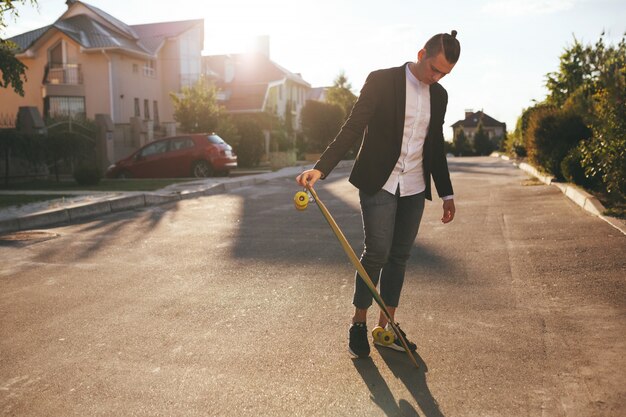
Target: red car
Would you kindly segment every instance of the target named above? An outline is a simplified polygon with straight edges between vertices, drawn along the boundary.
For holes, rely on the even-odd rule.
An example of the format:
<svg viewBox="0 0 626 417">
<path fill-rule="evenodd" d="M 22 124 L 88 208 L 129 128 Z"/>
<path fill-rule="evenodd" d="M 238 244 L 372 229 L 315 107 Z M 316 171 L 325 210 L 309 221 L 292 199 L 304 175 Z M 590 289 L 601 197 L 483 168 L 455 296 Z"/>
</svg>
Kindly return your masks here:
<svg viewBox="0 0 626 417">
<path fill-rule="evenodd" d="M 230 170 L 237 167 L 237 158 L 232 149 L 222 138 L 215 134 L 189 134 L 174 137 L 170 137 L 151 142 L 127 157 L 110 166 L 107 170 L 106 177 L 111 178 L 148 178 L 199 177 L 208 177 L 219 173 L 227 175 Z"/>
</svg>

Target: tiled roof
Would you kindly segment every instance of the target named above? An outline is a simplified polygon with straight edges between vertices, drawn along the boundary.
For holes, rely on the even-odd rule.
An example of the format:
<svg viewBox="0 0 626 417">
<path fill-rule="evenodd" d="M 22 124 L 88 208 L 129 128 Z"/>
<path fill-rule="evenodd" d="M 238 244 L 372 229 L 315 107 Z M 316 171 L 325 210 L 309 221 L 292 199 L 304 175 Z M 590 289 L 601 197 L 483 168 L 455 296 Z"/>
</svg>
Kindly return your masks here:
<svg viewBox="0 0 626 417">
<path fill-rule="evenodd" d="M 477 127 L 481 120 L 484 127 L 505 127 L 505 123 L 500 122 L 496 120 L 490 116 L 481 111 L 476 112 L 468 113 L 465 119 L 455 122 L 452 126 L 453 128 L 461 126 L 464 127 Z"/>
<path fill-rule="evenodd" d="M 263 84 L 240 86 L 234 85 L 226 90 L 230 98 L 224 104 L 227 110 L 232 111 L 258 111 L 263 110 L 263 107 L 268 86 L 267 84 L 263 83 Z"/>
<path fill-rule="evenodd" d="M 135 39 L 139 38 L 138 37 L 137 33 L 135 33 L 131 26 L 128 25 L 107 13 L 96 7 L 83 2 L 79 2 L 85 6 L 116 27 L 124 32 L 129 36 Z"/>
<path fill-rule="evenodd" d="M 203 72 L 215 78 L 218 88 L 223 91 L 227 98 L 224 104 L 228 111 L 262 111 L 266 95 L 271 83 L 287 79 L 307 87 L 311 86 L 299 75 L 289 71 L 272 61 L 267 56 L 260 54 L 235 54 L 231 55 L 216 55 L 203 57 Z M 232 76 L 232 81 L 225 78 Z M 225 69 L 230 66 L 230 71 Z"/>
<path fill-rule="evenodd" d="M 52 27 L 52 25 L 44 27 L 27 32 L 20 34 L 8 39 L 10 41 L 14 42 L 19 47 L 18 51 L 23 51 L 27 49 L 33 43 L 38 39 Z"/>
<path fill-rule="evenodd" d="M 108 28 L 85 15 L 78 15 L 66 19 L 57 21 L 52 25 L 70 37 L 84 48 L 87 49 L 93 48 L 97 49 L 104 48 L 119 48 L 131 52 L 143 54 L 150 54 L 152 53 L 139 44 L 136 40 L 123 35 Z"/>
<path fill-rule="evenodd" d="M 272 61 L 264 55 L 260 54 L 234 54 L 230 55 L 221 55 L 207 56 L 203 57 L 206 69 L 218 74 L 223 79 L 225 75 L 224 70 L 228 61 L 233 65 L 234 74 L 234 78 L 231 82 L 237 84 L 250 84 L 267 83 L 287 79 L 306 86 L 311 87 L 299 74 L 293 73 L 284 68 Z"/>
<path fill-rule="evenodd" d="M 136 25 L 131 26 L 131 27 L 139 37 L 142 45 L 153 53 L 156 53 L 167 37 L 174 37 L 179 35 L 194 27 L 196 25 L 203 25 L 203 19 L 195 19 L 197 20 L 192 20 L 146 24 Z"/>
<path fill-rule="evenodd" d="M 49 30 L 56 29 L 66 34 L 82 47 L 86 49 L 117 48 L 131 53 L 154 56 L 167 37 L 177 36 L 197 24 L 204 24 L 202 19 L 175 22 L 167 22 L 129 26 L 103 11 L 95 7 L 82 2 L 73 2 L 83 4 L 111 25 L 106 25 L 84 14 L 80 14 L 65 18 L 61 17 L 51 25 L 21 34 L 9 39 L 18 45 L 18 52 L 22 52 L 28 49 Z"/>
</svg>

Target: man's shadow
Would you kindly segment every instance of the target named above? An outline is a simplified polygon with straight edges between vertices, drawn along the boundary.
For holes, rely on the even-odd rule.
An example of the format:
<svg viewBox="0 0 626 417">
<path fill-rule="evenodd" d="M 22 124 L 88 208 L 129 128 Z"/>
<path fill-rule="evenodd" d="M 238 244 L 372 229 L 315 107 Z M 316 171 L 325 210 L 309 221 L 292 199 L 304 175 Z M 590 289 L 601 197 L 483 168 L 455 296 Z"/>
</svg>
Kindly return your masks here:
<svg viewBox="0 0 626 417">
<path fill-rule="evenodd" d="M 426 364 L 417 353 L 413 354 L 420 368 L 416 369 L 403 352 L 394 351 L 388 348 L 375 346 L 378 352 L 394 375 L 403 382 L 419 406 L 424 417 L 444 417 L 437 402 L 433 397 L 427 385 L 426 376 L 428 369 Z M 354 359 L 353 364 L 370 390 L 372 400 L 389 416 L 420 416 L 419 412 L 407 401 L 401 399 L 398 403 L 373 361 L 369 359 Z"/>
</svg>

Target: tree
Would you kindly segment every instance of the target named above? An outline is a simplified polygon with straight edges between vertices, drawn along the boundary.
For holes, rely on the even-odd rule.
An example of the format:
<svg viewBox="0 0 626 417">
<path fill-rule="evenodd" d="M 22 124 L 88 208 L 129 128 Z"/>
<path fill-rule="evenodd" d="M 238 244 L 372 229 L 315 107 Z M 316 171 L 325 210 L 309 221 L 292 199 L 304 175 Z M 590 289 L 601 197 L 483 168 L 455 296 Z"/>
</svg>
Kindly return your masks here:
<svg viewBox="0 0 626 417">
<path fill-rule="evenodd" d="M 2 72 L 2 77 L 0 80 L 0 88 L 6 88 L 10 87 L 21 96 L 24 96 L 23 83 L 27 80 L 25 72 L 27 68 L 24 64 L 15 57 L 15 52 L 17 48 L 16 44 L 7 40 L 0 38 L 0 72 Z M 9 16 L 12 20 L 16 20 L 19 16 L 19 12 L 16 8 L 16 3 L 26 4 L 29 3 L 34 6 L 38 5 L 36 0 L 2 0 L 0 3 L 0 36 L 8 25 L 4 17 Z"/>
<path fill-rule="evenodd" d="M 301 115 L 301 120 L 304 133 L 307 139 L 307 152 L 320 152 L 324 150 L 329 142 L 336 136 L 343 122 L 343 111 L 338 105 L 308 100 L 302 110 Z"/>
<path fill-rule="evenodd" d="M 471 155 L 471 146 L 465 134 L 464 130 L 459 129 L 455 135 L 453 139 L 453 143 L 456 157 L 457 156 Z"/>
<path fill-rule="evenodd" d="M 485 131 L 481 120 L 478 125 L 477 130 L 474 136 L 474 148 L 475 152 L 479 155 L 489 155 L 493 150 L 493 146 L 490 139 L 488 135 Z"/>
<path fill-rule="evenodd" d="M 566 49 L 561 58 L 559 72 L 548 74 L 547 86 L 550 92 L 547 101 L 568 111 L 578 114 L 591 129 L 593 134 L 591 139 L 580 144 L 581 164 L 585 169 L 586 174 L 591 177 L 600 177 L 610 195 L 618 199 L 626 199 L 626 37 L 623 37 L 617 46 L 605 45 L 603 32 L 595 45 L 583 45 L 576 40 L 573 45 Z"/>
<path fill-rule="evenodd" d="M 174 106 L 174 119 L 179 123 L 182 130 L 187 133 L 210 133 L 216 131 L 218 126 L 221 108 L 217 102 L 217 91 L 214 85 L 204 77 L 200 77 L 198 81 L 191 87 L 183 87 L 180 95 L 170 93 Z"/>
<path fill-rule="evenodd" d="M 348 117 L 357 98 L 355 94 L 351 90 L 352 87 L 343 71 L 334 79 L 333 87 L 328 89 L 326 101 L 330 104 L 333 104 L 339 106 L 343 113 L 344 120 Z"/>
</svg>

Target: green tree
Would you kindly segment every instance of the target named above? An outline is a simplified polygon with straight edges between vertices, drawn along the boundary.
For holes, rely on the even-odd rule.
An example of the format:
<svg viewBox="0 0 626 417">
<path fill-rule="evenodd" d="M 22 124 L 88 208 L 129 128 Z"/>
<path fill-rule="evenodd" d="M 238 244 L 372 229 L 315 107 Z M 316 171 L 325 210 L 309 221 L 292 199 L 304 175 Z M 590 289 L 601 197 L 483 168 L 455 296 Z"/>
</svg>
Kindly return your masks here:
<svg viewBox="0 0 626 417">
<path fill-rule="evenodd" d="M 351 92 L 352 87 L 343 71 L 335 78 L 332 88 L 331 86 L 327 93 L 326 100 L 329 104 L 333 104 L 338 106 L 342 109 L 344 121 L 348 117 L 357 98 L 355 94 Z"/>
<path fill-rule="evenodd" d="M 15 57 L 15 53 L 17 45 L 0 37 L 0 71 L 2 74 L 0 81 L 0 88 L 6 88 L 10 87 L 21 96 L 24 96 L 23 83 L 27 80 L 25 72 L 27 68 L 24 64 Z M 15 4 L 25 4 L 29 3 L 34 6 L 38 5 L 36 0 L 2 0 L 0 3 L 0 35 L 2 35 L 7 25 L 6 16 L 15 21 L 20 16 Z"/>
<path fill-rule="evenodd" d="M 528 154 L 530 161 L 562 180 L 561 163 L 568 153 L 582 141 L 587 140 L 591 137 L 591 132 L 580 115 L 552 108 L 547 108 L 542 111 L 533 112 L 529 122 L 529 139 Z"/>
<path fill-rule="evenodd" d="M 599 89 L 593 97 L 593 116 L 591 126 L 593 133 L 592 139 L 588 142 L 581 144 L 581 152 L 583 157 L 581 163 L 588 175 L 593 176 L 600 176 L 610 195 L 617 199 L 626 199 L 626 38 L 622 39 L 616 48 L 602 48 L 596 47 L 602 51 L 603 59 L 603 70 L 599 76 Z"/>
<path fill-rule="evenodd" d="M 183 87 L 180 96 L 174 93 L 170 93 L 174 106 L 174 119 L 179 123 L 182 130 L 187 133 L 200 133 L 204 132 L 209 133 L 216 131 L 219 125 L 219 120 L 222 110 L 217 101 L 217 91 L 214 85 L 204 77 L 200 77 L 198 81 L 191 87 Z"/>
<path fill-rule="evenodd" d="M 463 129 L 459 129 L 455 135 L 453 139 L 454 150 L 456 156 L 464 156 L 471 155 L 472 151 L 471 150 L 471 145 L 468 140 Z"/>
<path fill-rule="evenodd" d="M 343 122 L 343 111 L 338 105 L 308 100 L 302 110 L 301 115 L 301 120 L 303 131 L 307 139 L 307 152 L 320 152 L 324 150 L 328 144 L 337 134 Z"/>
<path fill-rule="evenodd" d="M 489 155 L 493 150 L 493 146 L 491 141 L 488 135 L 485 131 L 481 120 L 478 125 L 477 130 L 474 136 L 474 150 L 476 154 L 481 155 Z"/>
</svg>

